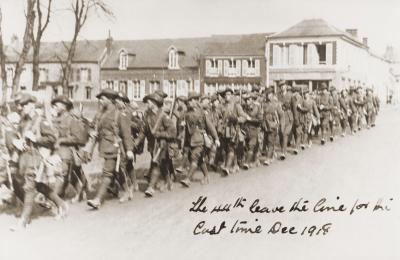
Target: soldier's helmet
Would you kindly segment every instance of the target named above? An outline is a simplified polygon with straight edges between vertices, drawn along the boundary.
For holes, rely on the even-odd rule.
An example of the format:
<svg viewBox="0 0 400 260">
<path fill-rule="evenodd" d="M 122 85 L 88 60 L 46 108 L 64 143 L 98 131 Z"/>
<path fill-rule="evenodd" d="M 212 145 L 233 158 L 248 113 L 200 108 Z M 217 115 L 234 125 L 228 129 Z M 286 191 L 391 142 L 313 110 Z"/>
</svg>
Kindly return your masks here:
<svg viewBox="0 0 400 260">
<path fill-rule="evenodd" d="M 116 99 L 118 99 L 125 103 L 125 104 L 129 104 L 130 102 L 130 100 L 127 95 L 121 92 L 118 92 L 118 95 Z"/>
<path fill-rule="evenodd" d="M 194 91 L 190 91 L 188 94 L 188 96 L 187 100 L 189 101 L 193 99 L 198 99 L 202 96 L 200 94 Z"/>
<path fill-rule="evenodd" d="M 143 99 L 143 102 L 146 103 L 150 100 L 156 104 L 156 105 L 160 107 L 162 106 L 164 102 L 164 98 L 157 94 L 154 93 L 146 95 Z"/>
<path fill-rule="evenodd" d="M 99 99 L 103 96 L 104 96 L 110 99 L 115 100 L 118 96 L 118 92 L 115 91 L 111 89 L 107 88 L 108 89 L 103 89 L 100 93 L 96 95 L 96 98 Z"/>
<path fill-rule="evenodd" d="M 67 96 L 63 95 L 55 97 L 51 101 L 51 105 L 53 105 L 57 103 L 61 103 L 65 105 L 68 110 L 71 110 L 73 107 L 73 103 Z"/>
<path fill-rule="evenodd" d="M 37 101 L 36 97 L 32 95 L 27 93 L 23 93 L 19 99 L 18 104 L 22 106 L 24 106 L 29 103 L 36 103 Z"/>
</svg>

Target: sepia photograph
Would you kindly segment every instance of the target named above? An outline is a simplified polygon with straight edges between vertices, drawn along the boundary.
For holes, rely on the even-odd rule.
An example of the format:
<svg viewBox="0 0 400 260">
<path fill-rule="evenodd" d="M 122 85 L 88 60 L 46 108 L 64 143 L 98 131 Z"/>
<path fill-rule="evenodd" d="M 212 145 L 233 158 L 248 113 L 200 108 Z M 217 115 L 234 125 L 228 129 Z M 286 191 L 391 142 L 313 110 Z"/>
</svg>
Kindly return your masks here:
<svg viewBox="0 0 400 260">
<path fill-rule="evenodd" d="M 400 2 L 395 0 L 111 0 L 0 0 L 0 260 L 108 260 L 112 259 L 235 260 L 269 259 L 276 260 L 400 260 L 400 165 L 397 158 L 400 148 Z"/>
</svg>

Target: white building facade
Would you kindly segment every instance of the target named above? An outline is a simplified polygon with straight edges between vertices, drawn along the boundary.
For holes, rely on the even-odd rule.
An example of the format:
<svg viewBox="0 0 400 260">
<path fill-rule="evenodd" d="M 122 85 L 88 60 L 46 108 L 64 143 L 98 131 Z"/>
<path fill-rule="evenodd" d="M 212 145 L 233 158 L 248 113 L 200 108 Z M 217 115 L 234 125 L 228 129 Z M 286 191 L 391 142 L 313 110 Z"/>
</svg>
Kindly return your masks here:
<svg viewBox="0 0 400 260">
<path fill-rule="evenodd" d="M 360 86 L 366 88 L 372 88 L 378 96 L 384 99 L 390 89 L 394 88 L 393 81 L 393 75 L 390 73 L 391 63 L 383 58 L 371 52 L 367 44 L 367 40 L 365 37 L 362 42 L 357 39 L 357 30 L 352 29 L 345 32 L 339 30 L 320 19 L 315 19 L 311 20 L 305 20 L 283 32 L 275 34 L 267 38 L 266 50 L 268 83 L 275 84 L 280 80 L 287 80 L 291 85 L 302 84 L 308 84 L 310 89 L 316 89 L 324 82 L 339 89 L 349 88 L 351 86 Z"/>
</svg>

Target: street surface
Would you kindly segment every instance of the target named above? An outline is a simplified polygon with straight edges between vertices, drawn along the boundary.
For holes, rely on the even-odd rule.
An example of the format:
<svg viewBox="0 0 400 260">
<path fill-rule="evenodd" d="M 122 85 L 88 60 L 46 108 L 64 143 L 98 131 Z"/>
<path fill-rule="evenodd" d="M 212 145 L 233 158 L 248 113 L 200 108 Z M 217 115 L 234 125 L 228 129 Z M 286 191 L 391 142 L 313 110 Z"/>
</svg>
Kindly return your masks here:
<svg viewBox="0 0 400 260">
<path fill-rule="evenodd" d="M 217 174 L 211 173 L 211 183 L 205 187 L 196 182 L 190 189 L 185 189 L 176 183 L 172 192 L 157 193 L 153 199 L 145 198 L 143 193 L 135 193 L 135 199 L 120 205 L 116 199 L 108 200 L 99 211 L 91 211 L 84 202 L 70 206 L 69 218 L 57 222 L 52 216 L 41 215 L 34 219 L 26 231 L 10 233 L 9 227 L 16 223 L 16 217 L 10 213 L 0 215 L 0 259 L 212 259 L 380 259 L 400 259 L 400 158 L 400 107 L 391 107 L 381 111 L 375 128 L 358 133 L 354 136 L 340 137 L 332 143 L 322 146 L 315 142 L 313 146 L 297 156 L 291 155 L 284 161 L 276 162 L 270 166 L 253 169 L 225 178 Z M 259 206 L 273 208 L 281 205 L 285 207 L 285 213 L 249 213 L 249 207 L 255 199 L 259 199 Z M 227 227 L 216 235 L 193 235 L 195 227 L 200 221 L 206 221 L 203 227 L 195 230 L 199 232 L 225 221 Z M 233 205 L 238 197 L 245 197 L 244 208 L 231 208 L 230 212 L 210 213 L 214 205 L 229 203 Z M 262 232 L 258 234 L 240 233 L 229 233 L 236 220 L 249 222 L 242 225 L 252 229 L 261 224 Z M 282 228 L 277 234 L 267 233 L 276 220 L 289 227 L 294 226 L 297 234 L 282 234 Z M 188 211 L 200 196 L 206 196 L 207 213 L 196 213 Z M 298 234 L 308 227 L 316 225 L 318 229 L 326 223 L 331 223 L 326 234 Z M 288 212 L 293 203 L 300 199 L 309 200 L 307 212 Z M 326 198 L 325 206 L 335 207 L 338 211 L 323 211 L 313 212 L 314 205 L 322 198 Z M 379 200 L 389 208 L 372 211 Z M 369 203 L 364 210 L 362 205 L 350 215 L 350 210 L 356 204 Z M 343 213 L 339 210 L 341 203 L 347 208 Z"/>
</svg>

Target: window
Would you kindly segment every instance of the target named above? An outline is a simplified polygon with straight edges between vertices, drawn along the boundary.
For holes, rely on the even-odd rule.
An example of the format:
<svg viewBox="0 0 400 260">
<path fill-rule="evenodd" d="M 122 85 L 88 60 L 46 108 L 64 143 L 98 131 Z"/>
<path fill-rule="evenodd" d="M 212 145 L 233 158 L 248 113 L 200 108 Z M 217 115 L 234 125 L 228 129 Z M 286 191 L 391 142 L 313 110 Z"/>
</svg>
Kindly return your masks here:
<svg viewBox="0 0 400 260">
<path fill-rule="evenodd" d="M 83 82 L 87 82 L 88 80 L 88 69 L 84 68 L 81 68 L 80 71 L 80 81 Z"/>
<path fill-rule="evenodd" d="M 215 59 L 211 59 L 213 60 L 210 60 L 211 64 L 211 68 L 216 69 L 218 68 L 218 64 L 216 60 Z"/>
<path fill-rule="evenodd" d="M 127 93 L 127 82 L 125 81 L 121 81 L 120 80 L 119 85 L 118 91 L 121 92 L 125 94 Z"/>
<path fill-rule="evenodd" d="M 176 95 L 179 96 L 184 95 L 182 96 L 187 96 L 188 94 L 189 88 L 188 81 L 184 80 L 178 80 L 177 83 Z"/>
<path fill-rule="evenodd" d="M 168 68 L 171 69 L 178 69 L 179 67 L 178 60 L 178 56 L 179 56 L 175 47 L 171 47 L 169 51 L 169 61 Z"/>
<path fill-rule="evenodd" d="M 140 99 L 140 81 L 136 80 L 134 81 L 133 82 L 133 99 Z"/>
<path fill-rule="evenodd" d="M 326 44 L 320 44 L 316 45 L 316 46 L 319 58 L 319 64 L 326 64 L 327 59 L 326 58 Z"/>
<path fill-rule="evenodd" d="M 8 86 L 12 86 L 14 74 L 14 69 L 12 68 L 7 68 L 7 84 Z"/>
<path fill-rule="evenodd" d="M 114 86 L 113 81 L 108 80 L 107 82 L 106 80 L 106 87 L 109 89 L 113 89 L 113 87 L 114 89 L 113 84 Z"/>
<path fill-rule="evenodd" d="M 90 100 L 92 96 L 91 94 L 92 90 L 93 89 L 89 86 L 87 86 L 86 89 L 86 99 Z"/>
<path fill-rule="evenodd" d="M 121 70 L 126 70 L 128 66 L 128 54 L 124 49 L 120 51 L 119 62 L 120 63 L 119 68 Z"/>
<path fill-rule="evenodd" d="M 91 69 L 87 68 L 81 68 L 80 71 L 80 81 L 83 82 L 90 82 L 91 80 Z"/>
<path fill-rule="evenodd" d="M 44 82 L 48 81 L 48 69 L 44 68 L 40 68 L 39 71 L 39 84 L 43 83 Z"/>
<path fill-rule="evenodd" d="M 68 98 L 73 99 L 74 86 L 73 88 L 73 86 L 69 86 L 68 89 Z"/>
<path fill-rule="evenodd" d="M 150 81 L 149 84 L 149 93 L 152 93 L 160 88 L 160 82 L 158 81 Z"/>
<path fill-rule="evenodd" d="M 26 90 L 26 86 L 22 86 L 21 84 L 20 89 L 22 91 Z"/>
<path fill-rule="evenodd" d="M 175 80 L 170 80 L 169 83 L 169 88 L 167 94 L 168 94 L 168 98 L 174 98 L 175 90 L 177 86 L 177 81 Z"/>
<path fill-rule="evenodd" d="M 236 60 L 230 59 L 229 62 L 229 68 L 235 68 L 236 66 Z"/>
<path fill-rule="evenodd" d="M 255 67 L 255 60 L 252 58 L 251 58 L 247 61 L 248 67 L 249 68 L 254 69 Z"/>
</svg>

